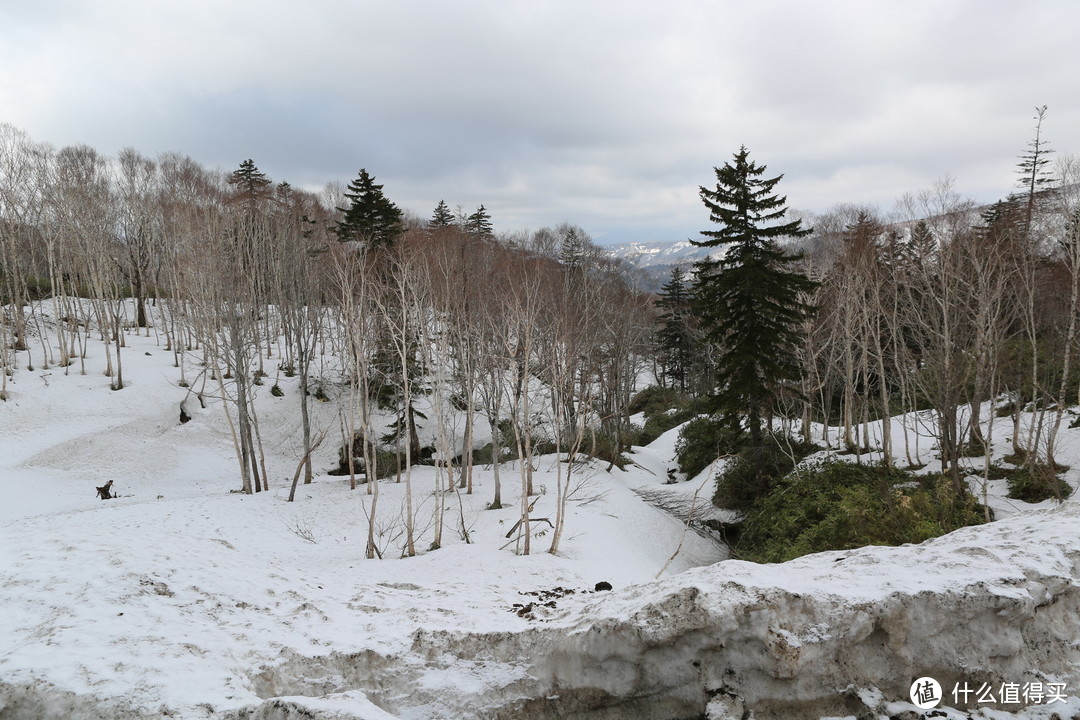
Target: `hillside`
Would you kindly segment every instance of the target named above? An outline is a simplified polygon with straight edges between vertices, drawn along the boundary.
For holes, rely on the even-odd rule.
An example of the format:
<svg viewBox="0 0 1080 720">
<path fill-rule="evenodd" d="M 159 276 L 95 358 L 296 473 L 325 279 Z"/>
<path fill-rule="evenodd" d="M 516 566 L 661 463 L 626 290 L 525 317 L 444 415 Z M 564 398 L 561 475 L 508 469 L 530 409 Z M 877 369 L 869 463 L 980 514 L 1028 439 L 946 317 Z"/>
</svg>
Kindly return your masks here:
<svg viewBox="0 0 1080 720">
<path fill-rule="evenodd" d="M 707 249 L 695 246 L 687 240 L 672 242 L 638 242 L 614 245 L 605 248 L 614 256 L 623 259 L 639 268 L 646 268 L 658 266 L 689 265 L 708 254 Z"/>
<path fill-rule="evenodd" d="M 696 261 L 709 255 L 708 249 L 694 246 L 687 240 L 670 242 L 661 241 L 647 242 L 636 242 L 606 246 L 603 248 L 613 256 L 625 262 L 638 271 L 638 283 L 642 289 L 651 292 L 658 292 L 663 284 L 669 279 L 672 267 L 678 266 L 687 269 Z M 718 253 L 714 249 L 713 256 Z"/>
<path fill-rule="evenodd" d="M 0 404 L 0 476 L 3 482 L 0 647 L 0 718 L 612 718 L 741 717 L 745 707 L 757 718 L 913 716 L 905 692 L 914 677 L 933 675 L 948 689 L 958 682 L 1043 683 L 1063 692 L 1063 702 L 1041 702 L 1016 715 L 988 710 L 974 717 L 1074 718 L 1079 714 L 1080 556 L 1074 545 L 1080 517 L 1076 502 L 1029 510 L 994 499 L 1007 518 L 914 547 L 873 548 L 812 556 L 773 567 L 723 560 L 723 549 L 642 500 L 635 489 L 709 495 L 708 477 L 664 486 L 677 430 L 634 452 L 626 472 L 593 462 L 579 474 L 560 554 L 517 555 L 507 536 L 517 517 L 513 482 L 505 482 L 508 508 L 490 511 L 491 467 L 479 467 L 475 494 L 447 496 L 444 547 L 401 559 L 402 484 L 381 480 L 380 542 L 384 560 L 363 560 L 368 493 L 324 472 L 336 464 L 335 442 L 318 449 L 316 481 L 285 502 L 300 451 L 296 378 L 280 378 L 282 398 L 261 387 L 256 396 L 272 484 L 269 492 L 239 495 L 235 456 L 220 401 L 186 402 L 192 420 L 180 424 L 178 372 L 156 335 L 129 332 L 122 352 L 128 387 L 111 392 L 99 346 L 89 346 L 86 368 L 19 369 L 8 382 L 9 400 Z M 539 458 L 535 519 L 551 512 L 556 457 Z M 430 516 L 435 468 L 414 469 L 419 517 Z M 316 427 L 338 427 L 336 402 L 314 404 Z M 1080 432 L 1071 429 L 1061 450 L 1077 467 Z M 93 490 L 111 479 L 120 498 L 102 502 Z M 545 548 L 546 525 L 535 523 L 535 546 Z M 611 593 L 593 590 L 600 580 L 613 585 Z M 519 468 L 507 462 L 502 473 L 513 478 Z"/>
</svg>

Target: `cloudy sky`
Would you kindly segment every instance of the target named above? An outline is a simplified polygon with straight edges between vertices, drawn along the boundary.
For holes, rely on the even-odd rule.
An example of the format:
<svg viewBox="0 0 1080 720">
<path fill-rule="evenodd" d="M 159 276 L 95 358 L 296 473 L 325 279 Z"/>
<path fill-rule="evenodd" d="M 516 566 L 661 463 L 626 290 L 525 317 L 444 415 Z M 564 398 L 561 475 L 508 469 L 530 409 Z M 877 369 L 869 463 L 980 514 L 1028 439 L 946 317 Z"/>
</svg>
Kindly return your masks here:
<svg viewBox="0 0 1080 720">
<path fill-rule="evenodd" d="M 1080 52 L 1075 48 L 1080 6 L 1075 0 L 969 0 L 607 1 L 261 0 L 5 0 L 0 7 L 0 119 L 56 146 L 84 143 L 110 155 L 129 145 L 148 155 L 177 150 L 212 168 L 231 170 L 248 157 L 273 178 L 315 189 L 332 180 L 349 181 L 364 166 L 399 206 L 426 217 L 441 198 L 470 212 L 483 202 L 499 230 L 534 229 L 566 220 L 582 226 L 600 242 L 686 239 L 710 225 L 696 188 L 715 184 L 713 167 L 727 162 L 743 143 L 773 173 L 786 175 L 780 186 L 794 208 L 819 213 L 838 203 L 874 204 L 887 213 L 899 196 L 951 175 L 960 193 L 978 200 L 995 200 L 1013 188 L 1016 158 L 1032 137 L 1035 106 L 1049 106 L 1043 133 L 1059 155 L 1080 153 Z"/>
</svg>

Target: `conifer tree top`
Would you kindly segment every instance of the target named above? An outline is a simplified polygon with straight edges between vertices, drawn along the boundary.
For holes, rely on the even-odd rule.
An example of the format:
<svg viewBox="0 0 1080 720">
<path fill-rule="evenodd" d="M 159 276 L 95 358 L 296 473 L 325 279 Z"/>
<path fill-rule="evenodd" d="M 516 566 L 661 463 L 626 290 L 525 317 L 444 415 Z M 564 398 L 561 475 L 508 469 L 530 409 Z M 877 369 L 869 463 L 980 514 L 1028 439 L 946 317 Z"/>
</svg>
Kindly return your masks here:
<svg viewBox="0 0 1080 720">
<path fill-rule="evenodd" d="M 493 237 L 493 226 L 490 215 L 482 203 L 477 210 L 467 218 L 466 225 L 466 229 L 469 234 L 479 238 L 489 238 Z"/>
<path fill-rule="evenodd" d="M 455 221 L 454 215 L 445 202 L 445 200 L 440 200 L 434 211 L 433 216 L 428 223 L 428 228 L 435 229 L 448 228 L 454 225 Z"/>
<path fill-rule="evenodd" d="M 350 182 L 344 195 L 350 201 L 347 208 L 336 208 L 345 215 L 333 230 L 341 241 L 363 241 L 367 247 L 390 246 L 403 231 L 402 211 L 382 193 L 383 186 L 375 183 L 373 178 L 365 169 L 361 169 L 356 179 Z"/>
<path fill-rule="evenodd" d="M 241 202 L 252 202 L 269 197 L 272 181 L 261 171 L 257 167 L 252 159 L 247 159 L 240 164 L 239 168 L 231 173 L 227 180 L 228 183 L 236 188 L 235 200 Z"/>
<path fill-rule="evenodd" d="M 786 196 L 773 195 L 774 188 L 784 176 L 762 178 L 767 166 L 760 166 L 748 159 L 749 151 L 743 145 L 730 163 L 714 169 L 717 181 L 715 190 L 700 186 L 700 196 L 710 212 L 710 219 L 721 226 L 719 230 L 706 230 L 701 233 L 708 239 L 691 241 L 695 246 L 714 247 L 731 243 L 766 242 L 779 238 L 804 236 L 811 231 L 802 228 L 801 221 L 779 222 L 787 213 Z"/>
</svg>

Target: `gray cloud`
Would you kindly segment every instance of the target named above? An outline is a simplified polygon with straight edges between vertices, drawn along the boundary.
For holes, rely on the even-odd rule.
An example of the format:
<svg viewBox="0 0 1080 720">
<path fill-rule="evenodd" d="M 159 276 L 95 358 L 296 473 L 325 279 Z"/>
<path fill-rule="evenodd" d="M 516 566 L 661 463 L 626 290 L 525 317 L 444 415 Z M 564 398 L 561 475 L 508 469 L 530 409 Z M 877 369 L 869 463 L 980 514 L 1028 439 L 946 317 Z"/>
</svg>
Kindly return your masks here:
<svg viewBox="0 0 1080 720">
<path fill-rule="evenodd" d="M 525 2 L 387 3 L 323 0 L 301 5 L 270 0 L 193 1 L 181 4 L 123 0 L 7 3 L 0 11 L 0 118 L 56 145 L 84 142 L 110 154 L 127 145 L 149 154 L 172 149 L 227 170 L 250 156 L 273 177 L 309 187 L 354 177 L 360 166 L 375 174 L 395 202 L 426 216 L 440 198 L 470 210 L 485 203 L 500 229 L 534 228 L 568 219 L 605 241 L 689 238 L 709 224 L 696 192 L 742 143 L 773 172 L 786 174 L 782 188 L 794 207 L 818 211 L 840 202 L 875 203 L 887 210 L 898 196 L 951 174 L 961 192 L 988 201 L 1010 191 L 1015 158 L 1030 138 L 1034 106 L 1049 105 L 1046 134 L 1060 153 L 1080 151 L 1080 102 L 1072 91 L 1078 64 L 1070 36 L 1080 17 L 1080 7 L 1066 0 L 1021 4 L 996 0 L 876 2 Z"/>
</svg>

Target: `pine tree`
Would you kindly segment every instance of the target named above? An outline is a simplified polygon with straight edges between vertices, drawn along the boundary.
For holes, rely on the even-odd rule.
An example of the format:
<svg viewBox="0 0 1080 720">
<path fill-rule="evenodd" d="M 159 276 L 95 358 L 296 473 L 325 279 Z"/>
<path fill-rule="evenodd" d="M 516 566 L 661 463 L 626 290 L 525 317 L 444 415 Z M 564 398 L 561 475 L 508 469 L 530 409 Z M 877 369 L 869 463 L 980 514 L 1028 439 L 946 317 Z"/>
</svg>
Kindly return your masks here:
<svg viewBox="0 0 1080 720">
<path fill-rule="evenodd" d="M 484 239 L 490 239 L 493 235 L 493 227 L 490 216 L 482 204 L 474 213 L 468 216 L 466 223 L 466 231 L 471 235 L 477 238 Z"/>
<path fill-rule="evenodd" d="M 235 188 L 235 193 L 231 202 L 247 205 L 252 210 L 262 202 L 271 196 L 272 188 L 272 181 L 261 171 L 257 167 L 251 158 L 241 163 L 239 168 L 232 173 L 226 181 Z"/>
<path fill-rule="evenodd" d="M 567 269 L 577 269 L 585 266 L 593 244 L 588 234 L 582 229 L 568 223 L 562 223 L 555 228 L 556 235 L 559 239 L 559 260 Z"/>
<path fill-rule="evenodd" d="M 715 169 L 717 183 L 714 191 L 701 186 L 699 195 L 710 212 L 710 219 L 721 228 L 701 233 L 708 239 L 691 242 L 700 247 L 726 246 L 727 252 L 720 260 L 706 259 L 696 264 L 697 277 L 695 293 L 703 326 L 709 340 L 718 346 L 715 408 L 728 419 L 744 418 L 754 448 L 763 446 L 762 418 L 769 417 L 780 394 L 795 388 L 800 378 L 801 326 L 814 310 L 803 298 L 817 286 L 803 274 L 788 268 L 800 256 L 787 254 L 777 244 L 777 239 L 809 235 L 799 221 L 780 222 L 787 213 L 786 198 L 773 193 L 782 175 L 769 179 L 761 178 L 766 168 L 749 161 L 745 145 L 734 157 L 734 162 Z"/>
<path fill-rule="evenodd" d="M 1020 156 L 1017 166 L 1019 173 L 1019 185 L 1025 192 L 1025 231 L 1029 233 L 1037 200 L 1051 191 L 1053 180 L 1047 167 L 1050 163 L 1049 155 L 1053 153 L 1047 141 L 1042 137 L 1041 128 L 1046 114 L 1047 106 L 1036 107 L 1035 126 L 1035 136 L 1028 144 L 1028 150 Z"/>
<path fill-rule="evenodd" d="M 912 229 L 909 240 L 903 248 L 904 257 L 908 262 L 923 265 L 929 262 L 937 250 L 937 243 L 933 232 L 926 220 L 919 220 Z"/>
<path fill-rule="evenodd" d="M 670 280 L 662 286 L 660 296 L 656 304 L 664 311 L 658 319 L 664 324 L 657 332 L 656 341 L 666 378 L 677 384 L 680 390 L 686 391 L 688 379 L 694 362 L 695 342 L 693 323 L 692 297 L 685 273 L 680 267 L 675 266 L 672 271 Z"/>
<path fill-rule="evenodd" d="M 349 184 L 344 196 L 350 200 L 349 208 L 336 208 L 345 214 L 333 230 L 340 241 L 359 241 L 364 243 L 366 248 L 392 245 L 396 238 L 403 232 L 402 211 L 383 194 L 382 185 L 375 184 L 374 177 L 369 175 L 365 169 L 361 169 L 357 178 Z"/>
<path fill-rule="evenodd" d="M 445 229 L 451 227 L 455 224 L 455 216 L 446 204 L 444 200 L 440 200 L 434 211 L 433 217 L 428 223 L 428 228 L 431 230 Z"/>
<path fill-rule="evenodd" d="M 1022 232 L 1027 210 L 1024 199 L 1014 196 L 1003 200 L 998 200 L 984 209 L 979 215 L 983 223 L 975 228 L 980 238 L 985 242 L 996 244 L 1001 244 L 1014 238 L 1017 234 Z"/>
</svg>

